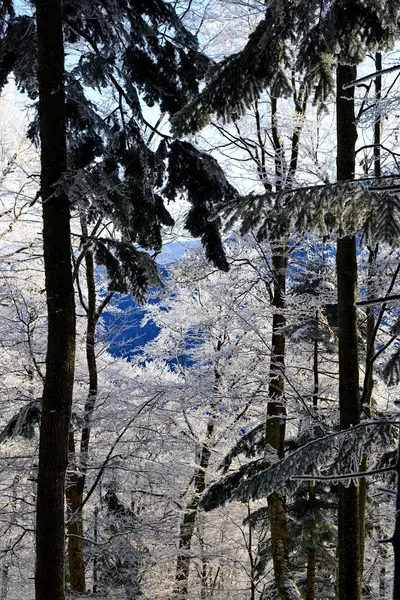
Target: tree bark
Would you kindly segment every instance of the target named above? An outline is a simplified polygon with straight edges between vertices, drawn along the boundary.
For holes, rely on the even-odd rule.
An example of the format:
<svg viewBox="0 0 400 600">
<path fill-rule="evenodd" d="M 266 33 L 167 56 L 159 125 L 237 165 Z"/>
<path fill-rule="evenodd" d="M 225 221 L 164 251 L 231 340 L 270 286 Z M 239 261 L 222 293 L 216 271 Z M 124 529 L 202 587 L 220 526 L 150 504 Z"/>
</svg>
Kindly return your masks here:
<svg viewBox="0 0 400 600">
<path fill-rule="evenodd" d="M 83 531 L 83 513 L 82 508 L 84 484 L 84 478 L 79 470 L 78 465 L 74 464 L 74 468 L 71 473 L 67 474 L 66 489 L 67 513 L 67 568 L 68 580 L 71 590 L 80 593 L 85 592 L 85 573 L 84 554 Z M 70 461 L 71 467 L 71 458 L 75 459 L 75 447 L 74 432 L 71 430 L 69 447 Z"/>
<path fill-rule="evenodd" d="M 46 293 L 48 313 L 48 337 L 39 450 L 37 501 L 36 558 L 36 600 L 65 600 L 65 536 L 64 505 L 65 475 L 68 458 L 68 441 L 73 388 L 75 349 L 75 309 L 70 250 L 70 214 L 67 194 L 59 187 L 59 183 L 67 168 L 64 81 L 64 52 L 60 0 L 36 0 L 38 51 L 38 73 L 41 150 L 41 191 L 43 203 L 43 234 Z"/>
<path fill-rule="evenodd" d="M 287 322 L 283 313 L 285 301 L 287 261 L 287 249 L 285 244 L 272 249 L 272 264 L 273 292 L 272 305 L 274 310 L 272 327 L 271 356 L 269 379 L 266 431 L 266 444 L 275 449 L 279 458 L 284 458 L 284 449 L 286 418 L 286 411 L 284 393 L 285 349 L 285 337 L 282 330 Z M 285 498 L 281 493 L 275 492 L 268 497 L 268 506 L 275 582 L 279 596 L 283 600 L 301 596 L 295 583 L 289 568 L 289 549 Z M 277 113 L 277 99 L 272 97 L 271 102 L 272 136 L 274 148 L 275 162 L 276 188 L 278 192 L 282 188 L 285 168 L 283 143 L 278 130 Z M 294 175 L 297 167 L 300 129 L 295 130 L 292 141 L 292 151 L 289 172 L 289 185 Z M 306 108 L 303 104 L 303 113 Z"/>
<path fill-rule="evenodd" d="M 84 548 L 83 539 L 83 512 L 82 507 L 84 490 L 86 478 L 91 429 L 91 420 L 98 393 L 98 384 L 97 365 L 95 353 L 95 331 L 98 318 L 96 311 L 96 296 L 93 253 L 87 249 L 85 257 L 87 295 L 86 357 L 89 377 L 89 390 L 84 409 L 84 425 L 81 436 L 79 465 L 74 465 L 74 469 L 68 477 L 66 491 L 68 515 L 68 522 L 67 529 L 68 533 L 67 546 L 68 568 L 68 578 L 71 589 L 76 592 L 82 593 L 86 590 L 85 577 Z M 74 460 L 76 455 L 75 448 L 74 435 L 71 431 L 70 460 Z M 89 237 L 85 218 L 81 216 L 81 227 L 83 239 Z"/>
<path fill-rule="evenodd" d="M 202 445 L 200 453 L 200 460 L 194 476 L 194 494 L 190 501 L 186 504 L 183 519 L 180 527 L 179 544 L 179 549 L 177 557 L 175 580 L 173 594 L 176 599 L 186 599 L 188 595 L 188 583 L 191 559 L 190 554 L 192 539 L 195 528 L 196 520 L 200 498 L 205 489 L 205 476 L 209 465 L 210 453 L 209 444 L 213 435 L 214 429 L 214 418 L 211 416 L 207 426 L 206 439 Z"/>
<path fill-rule="evenodd" d="M 338 239 L 336 260 L 337 265 L 339 333 L 339 387 L 340 429 L 347 429 L 360 423 L 360 404 L 358 358 L 358 339 L 356 305 L 357 277 L 356 236 L 346 236 Z M 338 498 L 339 578 L 338 582 L 339 600 L 361 600 L 361 572 L 359 487 L 351 483 L 349 487 L 339 484 L 338 489 Z M 355 162 L 355 147 L 357 136 L 354 109 L 354 87 L 344 90 L 343 86 L 356 78 L 356 67 L 338 64 L 337 71 L 337 181 L 354 180 Z"/>
<path fill-rule="evenodd" d="M 269 391 L 269 401 L 267 407 L 266 442 L 276 450 L 279 458 L 284 458 L 284 447 L 286 418 L 286 409 L 284 403 L 284 379 L 283 374 L 285 366 L 284 360 L 285 354 L 285 338 L 281 330 L 285 324 L 285 318 L 281 312 L 284 306 L 284 299 L 286 280 L 286 247 L 282 246 L 275 250 L 272 259 L 274 282 L 273 307 L 278 310 L 273 316 L 272 346 Z M 285 499 L 281 493 L 275 492 L 268 497 L 269 518 L 271 534 L 272 552 L 275 580 L 279 595 L 282 600 L 286 600 L 289 596 L 288 585 L 292 582 L 289 570 L 289 559 L 286 505 Z"/>
<path fill-rule="evenodd" d="M 86 481 L 91 433 L 91 422 L 98 395 L 98 378 L 97 361 L 95 351 L 95 336 L 97 323 L 102 313 L 112 298 L 113 293 L 109 293 L 97 308 L 96 303 L 95 267 L 93 253 L 89 248 L 85 253 L 85 260 L 87 295 L 87 304 L 86 349 L 86 357 L 89 379 L 89 390 L 84 409 L 84 424 L 81 435 L 80 446 L 79 464 L 76 464 L 76 457 L 74 435 L 71 431 L 70 444 L 70 461 L 75 462 L 74 467 L 68 477 L 66 491 L 68 515 L 68 523 L 67 527 L 68 535 L 67 549 L 68 565 L 68 577 L 70 586 L 73 591 L 82 593 L 86 590 L 83 534 L 84 530 L 82 505 L 84 500 L 84 492 Z M 87 240 L 89 236 L 85 217 L 81 215 L 81 223 L 82 237 Z"/>
</svg>

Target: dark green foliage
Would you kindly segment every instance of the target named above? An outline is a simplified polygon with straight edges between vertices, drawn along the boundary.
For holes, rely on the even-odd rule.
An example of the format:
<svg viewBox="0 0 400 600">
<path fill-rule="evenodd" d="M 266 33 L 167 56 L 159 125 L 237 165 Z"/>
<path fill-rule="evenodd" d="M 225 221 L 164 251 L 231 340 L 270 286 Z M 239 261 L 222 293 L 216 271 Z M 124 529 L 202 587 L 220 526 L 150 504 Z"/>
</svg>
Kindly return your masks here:
<svg viewBox="0 0 400 600">
<path fill-rule="evenodd" d="M 357 473 L 363 457 L 367 454 L 371 454 L 374 448 L 388 447 L 393 442 L 392 427 L 389 423 L 372 421 L 349 430 L 333 431 L 321 423 L 315 424 L 303 430 L 298 437 L 286 441 L 287 453 L 284 459 L 268 462 L 264 459 L 255 460 L 241 467 L 238 471 L 230 473 L 209 487 L 201 502 L 205 510 L 211 510 L 230 501 L 249 501 L 268 497 L 272 492 L 285 490 L 292 493 L 303 483 L 299 476 L 310 476 L 310 483 L 329 477 L 333 483 L 343 474 Z M 351 481 L 351 477 L 345 481 L 345 485 Z"/>
<path fill-rule="evenodd" d="M 193 236 L 200 237 L 206 251 L 207 258 L 222 270 L 228 271 L 228 265 L 225 255 L 220 234 L 221 219 L 214 214 L 214 207 L 224 205 L 236 198 L 237 192 L 227 180 L 222 170 L 215 159 L 211 156 L 198 150 L 190 142 L 176 141 L 169 146 L 169 178 L 163 192 L 168 199 L 173 200 L 180 194 L 185 193 L 192 206 L 186 218 L 185 226 Z"/>
<path fill-rule="evenodd" d="M 146 293 L 151 285 L 161 285 L 156 264 L 149 254 L 138 250 L 131 243 L 99 238 L 95 242 L 95 254 L 97 263 L 104 266 L 107 270 L 109 278 L 109 282 L 108 286 L 109 290 L 124 294 L 131 292 L 134 299 L 139 302 L 144 302 Z"/>
<path fill-rule="evenodd" d="M 196 197 L 185 170 L 180 170 L 180 177 L 172 172 L 175 155 L 168 166 L 168 149 L 165 142 L 169 137 L 150 129 L 143 116 L 141 102 L 151 106 L 157 105 L 162 113 L 174 113 L 197 93 L 200 80 L 211 63 L 199 50 L 197 40 L 182 24 L 172 4 L 159 0 L 142 2 L 127 0 L 66 0 L 63 4 L 64 37 L 68 44 L 79 44 L 80 58 L 65 75 L 65 83 L 68 153 L 68 172 L 60 183 L 80 212 L 85 210 L 88 226 L 93 225 L 101 219 L 112 221 L 121 236 L 121 245 L 114 244 L 112 253 L 103 245 L 96 254 L 107 267 L 115 290 L 126 290 L 127 281 L 132 281 L 134 296 L 142 299 L 146 281 L 154 281 L 154 276 L 148 277 L 150 258 L 145 268 L 143 254 L 139 252 L 134 256 L 133 245 L 146 249 L 160 250 L 162 243 L 162 227 L 174 225 L 160 192 L 166 181 L 168 168 L 171 183 L 169 189 L 186 190 L 193 201 L 195 216 L 188 214 L 187 225 L 193 234 L 201 236 L 211 259 L 223 268 L 227 268 L 217 225 L 209 223 L 205 195 L 211 191 L 218 203 L 228 194 L 228 183 L 210 175 L 211 168 L 202 169 L 209 174 L 206 186 Z M 37 97 L 35 19 L 26 16 L 16 17 L 11 18 L 0 42 L 0 87 L 4 86 L 10 73 L 14 73 L 18 86 L 33 98 Z M 87 98 L 89 88 L 115 99 L 108 116 Z M 29 137 L 38 144 L 39 118 L 37 114 L 29 129 Z M 124 257 L 130 262 L 112 275 L 112 270 Z M 10 13 L 11 7 L 3 2 L 3 11 Z M 219 194 L 217 188 L 220 183 L 223 189 Z M 140 279 L 133 284 L 135 274 Z"/>
<path fill-rule="evenodd" d="M 242 436 L 225 457 L 220 466 L 224 475 L 229 469 L 234 459 L 243 454 L 247 458 L 251 458 L 260 454 L 265 450 L 265 442 L 266 428 L 265 423 L 260 423 L 253 428 L 248 432 Z"/>
<path fill-rule="evenodd" d="M 237 487 L 249 480 L 254 475 L 264 471 L 270 466 L 270 463 L 262 458 L 253 461 L 241 467 L 236 471 L 225 476 L 216 483 L 212 484 L 206 491 L 201 501 L 200 505 L 207 511 L 218 507 L 232 500 L 236 499 L 235 495 Z"/>
<path fill-rule="evenodd" d="M 400 243 L 400 203 L 397 191 L 398 179 L 396 175 L 383 188 L 380 183 L 372 183 L 364 180 L 343 182 L 312 187 L 297 188 L 280 192 L 269 191 L 259 195 L 254 194 L 238 197 L 227 204 L 220 204 L 215 207 L 215 212 L 225 219 L 227 229 L 235 223 L 241 222 L 241 232 L 255 231 L 259 240 L 265 239 L 276 240 L 289 237 L 294 234 L 307 234 L 316 230 L 323 236 L 350 235 L 361 231 L 366 242 L 372 246 L 382 242 L 398 247 Z"/>
<path fill-rule="evenodd" d="M 279 78 L 280 70 L 277 66 L 281 64 L 290 65 L 290 58 L 285 41 L 293 18 L 288 16 L 289 6 L 284 7 L 280 16 L 278 6 L 268 8 L 267 18 L 261 22 L 250 36 L 244 50 L 225 59 L 214 68 L 209 74 L 209 79 L 206 89 L 173 118 L 173 124 L 177 133 L 195 133 L 209 123 L 211 114 L 215 113 L 217 117 L 227 121 L 236 119 L 242 116 L 263 89 L 268 85 L 275 82 L 275 92 L 288 94 L 292 91 L 285 77 Z"/>
<path fill-rule="evenodd" d="M 378 196 L 375 208 L 375 229 L 374 236 L 376 243 L 385 242 L 395 247 L 399 245 L 400 241 L 400 197 L 396 194 L 391 194 L 383 192 Z"/>
<path fill-rule="evenodd" d="M 0 433 L 0 443 L 12 438 L 19 436 L 30 439 L 34 436 L 35 426 L 39 426 L 41 415 L 41 408 L 42 406 L 41 399 L 29 400 L 26 405 L 21 408 L 17 414 L 12 417 Z"/>
<path fill-rule="evenodd" d="M 26 16 L 19 16 L 11 19 L 8 23 L 7 30 L 4 36 L 0 38 L 0 92 L 7 83 L 10 72 L 14 74 L 15 79 L 18 89 L 22 92 L 26 92 L 31 99 L 35 99 L 38 95 L 37 78 L 37 63 L 36 48 L 37 44 L 35 23 L 33 18 Z"/>
<path fill-rule="evenodd" d="M 357 64 L 364 58 L 368 50 L 383 49 L 392 46 L 398 32 L 397 17 L 400 1 L 388 0 L 377 3 L 373 2 L 334 0 L 324 3 L 323 8 L 319 0 L 304 1 L 300 0 L 270 0 L 266 5 L 265 18 L 259 24 L 242 51 L 223 60 L 213 71 L 205 89 L 174 117 L 173 121 L 176 133 L 193 133 L 203 128 L 210 120 L 212 113 L 225 120 L 234 120 L 241 116 L 262 90 L 270 87 L 274 95 L 282 96 L 291 92 L 285 73 L 290 73 L 292 68 L 301 73 L 310 88 L 314 85 L 314 98 L 322 102 L 333 89 L 332 66 L 336 56 L 340 54 L 351 64 Z M 297 48 L 297 60 L 289 53 L 288 48 L 296 43 Z"/>
<path fill-rule="evenodd" d="M 384 366 L 382 370 L 382 376 L 385 382 L 388 386 L 392 386 L 400 384 L 400 346 L 398 346 Z"/>
<path fill-rule="evenodd" d="M 103 88 L 107 85 L 106 71 L 122 77 L 122 88 L 136 104 L 134 85 L 143 95 L 144 101 L 150 106 L 158 103 L 161 110 L 172 113 L 183 106 L 198 89 L 198 78 L 202 77 L 209 64 L 209 60 L 198 49 L 197 40 L 183 25 L 171 4 L 161 1 L 137 2 L 126 0 L 95 2 L 81 0 L 77 2 L 64 2 L 64 11 L 67 39 L 75 43 L 80 39 L 89 43 L 91 49 L 81 60 L 81 67 L 86 85 Z M 125 84 L 130 81 L 130 87 Z"/>
</svg>

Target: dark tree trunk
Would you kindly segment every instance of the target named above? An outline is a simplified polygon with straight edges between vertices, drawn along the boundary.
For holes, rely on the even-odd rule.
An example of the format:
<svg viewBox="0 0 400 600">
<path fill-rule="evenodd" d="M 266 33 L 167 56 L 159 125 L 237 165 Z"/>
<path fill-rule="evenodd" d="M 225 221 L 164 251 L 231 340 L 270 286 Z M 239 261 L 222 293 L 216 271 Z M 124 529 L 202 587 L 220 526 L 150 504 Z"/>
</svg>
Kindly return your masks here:
<svg viewBox="0 0 400 600">
<path fill-rule="evenodd" d="M 275 449 L 279 458 L 284 458 L 284 449 L 286 418 L 286 410 L 284 393 L 285 351 L 285 337 L 282 330 L 287 322 L 283 313 L 285 302 L 287 259 L 287 249 L 285 245 L 281 245 L 272 249 L 272 263 L 273 293 L 272 304 L 274 310 L 272 328 L 271 353 L 266 428 L 266 443 Z M 275 582 L 279 595 L 282 600 L 292 599 L 296 596 L 301 597 L 289 568 L 289 550 L 287 525 L 286 504 L 284 496 L 280 492 L 275 492 L 268 497 L 268 506 Z M 284 176 L 284 150 L 277 123 L 277 98 L 271 98 L 272 135 L 274 148 L 275 160 L 276 189 L 279 191 L 282 187 Z M 289 185 L 297 167 L 298 149 L 300 130 L 295 130 L 292 141 L 292 152 L 289 173 Z"/>
<path fill-rule="evenodd" d="M 313 401 L 313 410 L 316 412 L 318 408 L 319 383 L 319 348 L 318 339 L 315 339 L 313 345 L 313 374 L 314 378 Z M 316 314 L 317 328 L 318 326 L 318 319 L 319 321 L 318 310 Z"/>
<path fill-rule="evenodd" d="M 60 0 L 37 0 L 36 5 L 38 48 L 38 67 L 41 155 L 41 188 L 43 204 L 43 235 L 46 290 L 48 313 L 48 340 L 40 438 L 37 498 L 36 563 L 36 600 L 65 600 L 65 533 L 64 506 L 65 474 L 67 468 L 69 428 L 73 387 L 75 348 L 75 311 L 70 249 L 70 216 L 68 196 L 57 186 L 67 168 L 66 145 L 64 81 L 64 55 Z"/>
<path fill-rule="evenodd" d="M 85 591 L 85 575 L 84 554 L 83 531 L 83 514 L 82 509 L 84 482 L 84 478 L 78 469 L 78 465 L 75 463 L 71 472 L 67 474 L 66 489 L 67 513 L 67 531 L 68 535 L 67 540 L 67 570 L 68 580 L 71 590 L 81 593 Z M 71 469 L 71 460 L 75 460 L 75 447 L 74 432 L 71 430 L 69 447 L 70 465 Z"/>
<path fill-rule="evenodd" d="M 314 600 L 315 598 L 316 569 L 316 547 L 309 547 L 307 551 L 307 579 L 306 596 L 306 600 Z"/>
<path fill-rule="evenodd" d="M 91 420 L 98 393 L 98 384 L 97 365 L 95 353 L 95 333 L 97 321 L 96 304 L 96 296 L 93 253 L 87 249 L 85 256 L 87 295 L 86 357 L 89 377 L 89 390 L 84 410 L 84 425 L 81 436 L 79 465 L 75 464 L 73 470 L 68 478 L 66 492 L 68 512 L 68 540 L 67 544 L 68 578 L 70 586 L 73 591 L 81 593 L 85 592 L 85 573 L 83 531 L 83 512 L 82 507 L 88 460 L 91 429 Z M 81 223 L 82 235 L 85 240 L 89 236 L 85 219 L 81 216 Z M 72 438 L 70 446 L 70 461 L 75 461 L 75 444 Z"/>
<path fill-rule="evenodd" d="M 92 418 L 98 395 L 98 378 L 97 361 L 95 351 L 95 336 L 97 323 L 103 311 L 111 300 L 114 293 L 109 293 L 101 303 L 99 307 L 96 307 L 96 291 L 93 252 L 88 248 L 85 253 L 85 259 L 87 294 L 87 317 L 86 340 L 86 357 L 89 379 L 89 390 L 84 409 L 84 425 L 81 434 L 79 464 L 76 464 L 75 442 L 71 432 L 70 455 L 70 461 L 75 463 L 67 481 L 66 493 L 68 512 L 68 542 L 67 546 L 68 568 L 68 577 L 70 586 L 73 591 L 81 593 L 85 592 L 85 568 L 83 534 L 84 530 L 82 505 L 84 501 L 84 493 L 86 481 L 89 453 L 92 422 Z M 87 240 L 89 236 L 85 218 L 81 215 L 81 223 L 82 237 Z"/>
<path fill-rule="evenodd" d="M 371 415 L 372 397 L 374 384 L 373 375 L 373 365 L 370 364 L 375 352 L 374 335 L 376 322 L 374 306 L 368 306 L 366 311 L 367 313 L 367 328 L 366 345 L 367 349 L 366 360 L 366 380 L 364 384 L 365 392 L 362 396 L 364 410 L 369 418 Z M 381 177 L 381 139 L 382 121 L 380 111 L 380 107 L 382 80 L 382 76 L 376 76 L 375 82 L 376 116 L 374 126 L 374 175 L 377 179 Z M 363 572 L 364 563 L 365 543 L 366 508 L 368 483 L 367 478 L 362 478 L 360 482 L 360 534 L 361 556 L 361 572 Z M 368 278 L 369 288 L 375 271 L 376 260 L 378 252 L 378 246 L 374 247 L 369 247 L 368 270 Z M 375 54 L 375 63 L 376 71 L 382 71 L 382 54 L 379 52 Z M 360 469 L 363 473 L 368 470 L 368 456 L 364 456 Z M 372 298 L 374 294 L 373 289 L 368 294 L 369 298 Z"/>
<path fill-rule="evenodd" d="M 395 514 L 395 530 L 392 539 L 392 543 L 394 554 L 394 571 L 393 594 L 393 600 L 400 600 L 400 429 L 399 427 L 398 436 L 398 448 L 396 469 L 397 475 L 396 511 Z"/>
<path fill-rule="evenodd" d="M 337 249 L 338 312 L 339 320 L 339 385 L 340 429 L 347 429 L 360 423 L 360 397 L 359 386 L 357 317 L 355 304 L 357 291 L 357 275 L 356 242 L 355 236 L 345 236 L 338 240 Z M 338 496 L 339 578 L 338 582 L 339 600 L 361 600 L 361 572 L 359 487 L 352 484 L 348 487 L 338 485 Z M 354 178 L 355 164 L 355 147 L 357 136 L 354 109 L 354 87 L 343 91 L 343 86 L 356 78 L 356 67 L 338 64 L 337 74 L 337 181 L 350 180 Z"/>
<path fill-rule="evenodd" d="M 286 270 L 287 264 L 286 247 L 282 246 L 273 251 L 272 263 L 274 282 L 273 307 L 278 310 L 273 316 L 272 346 L 269 391 L 269 400 L 267 408 L 266 439 L 268 444 L 276 450 L 279 458 L 284 458 L 284 448 L 286 417 L 286 411 L 284 393 L 285 345 L 285 337 L 282 330 L 286 322 L 285 318 L 281 311 L 284 307 L 284 300 L 286 281 Z M 272 552 L 275 580 L 280 598 L 285 600 L 296 597 L 301 597 L 289 568 L 289 543 L 287 527 L 286 502 L 284 497 L 280 492 L 275 492 L 268 497 L 269 520 L 270 524 Z"/>
</svg>

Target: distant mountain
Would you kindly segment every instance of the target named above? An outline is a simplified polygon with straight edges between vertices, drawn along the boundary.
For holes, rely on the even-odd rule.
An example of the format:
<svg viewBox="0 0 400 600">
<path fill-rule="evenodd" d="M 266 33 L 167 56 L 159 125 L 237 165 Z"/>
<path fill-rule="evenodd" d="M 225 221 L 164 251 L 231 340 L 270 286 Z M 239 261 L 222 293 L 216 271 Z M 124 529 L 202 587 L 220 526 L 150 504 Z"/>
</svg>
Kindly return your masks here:
<svg viewBox="0 0 400 600">
<path fill-rule="evenodd" d="M 113 356 L 122 357 L 129 359 L 136 355 L 141 353 L 141 347 L 155 338 L 159 332 L 159 328 L 152 320 L 148 320 L 143 328 L 141 324 L 147 312 L 146 304 L 142 305 L 136 303 L 130 295 L 121 296 L 116 295 L 109 310 L 102 315 L 102 322 L 106 334 L 113 339 L 108 350 Z M 168 273 L 168 266 L 184 256 L 186 251 L 199 246 L 200 242 L 196 240 L 173 242 L 165 245 L 161 253 L 157 258 L 161 273 L 165 275 Z M 150 298 L 147 304 L 158 304 L 158 299 Z"/>
</svg>

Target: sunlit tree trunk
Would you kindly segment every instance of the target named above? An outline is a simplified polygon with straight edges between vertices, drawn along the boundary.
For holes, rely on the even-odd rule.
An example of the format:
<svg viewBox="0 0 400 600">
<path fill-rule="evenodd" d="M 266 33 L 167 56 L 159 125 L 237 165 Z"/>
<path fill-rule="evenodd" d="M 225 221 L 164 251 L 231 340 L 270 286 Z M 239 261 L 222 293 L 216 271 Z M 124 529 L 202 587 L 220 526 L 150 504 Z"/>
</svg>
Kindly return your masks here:
<svg viewBox="0 0 400 600">
<path fill-rule="evenodd" d="M 179 540 L 179 546 L 176 564 L 175 579 L 173 593 L 175 598 L 185 600 L 188 596 L 188 584 L 191 560 L 190 551 L 195 528 L 200 499 L 206 487 L 206 473 L 209 466 L 210 456 L 210 446 L 214 432 L 214 418 L 211 414 L 207 426 L 205 439 L 201 446 L 199 462 L 194 475 L 194 493 L 192 498 L 187 502 L 180 527 Z M 214 370 L 214 395 L 219 394 L 219 389 L 220 373 L 216 367 Z M 218 343 L 218 350 L 222 349 L 220 343 Z"/>
</svg>

